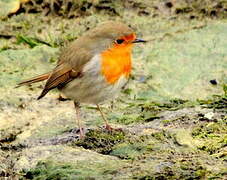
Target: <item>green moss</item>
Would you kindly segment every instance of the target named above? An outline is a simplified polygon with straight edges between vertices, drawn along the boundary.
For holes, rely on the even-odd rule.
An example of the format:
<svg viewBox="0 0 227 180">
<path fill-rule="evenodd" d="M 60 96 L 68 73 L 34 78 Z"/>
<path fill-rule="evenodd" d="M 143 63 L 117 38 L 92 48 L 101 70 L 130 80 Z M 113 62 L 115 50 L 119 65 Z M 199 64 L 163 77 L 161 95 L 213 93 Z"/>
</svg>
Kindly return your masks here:
<svg viewBox="0 0 227 180">
<path fill-rule="evenodd" d="M 106 154 L 118 157 L 122 159 L 128 159 L 132 160 L 137 159 L 145 154 L 150 152 L 151 150 L 152 152 L 153 144 L 153 139 L 151 142 L 148 136 L 136 136 L 132 134 L 126 134 L 123 132 L 119 131 L 115 131 L 109 132 L 101 130 L 90 130 L 86 135 L 84 140 L 81 140 L 72 144 L 74 146 L 81 146 L 86 149 L 90 149 L 103 154 Z M 155 140 L 154 144 L 157 141 Z"/>
<path fill-rule="evenodd" d="M 140 153 L 143 149 L 143 147 L 137 144 L 133 144 L 124 143 L 120 144 L 119 144 L 114 147 L 110 154 L 111 155 L 116 156 L 122 159 L 132 159 L 132 160 L 139 156 L 142 153 Z"/>
<path fill-rule="evenodd" d="M 184 108 L 185 107 L 190 107 L 194 106 L 194 103 L 187 100 L 177 99 L 172 99 L 170 100 L 168 102 L 168 100 L 163 103 L 159 102 L 151 102 L 144 104 L 141 105 L 142 110 L 149 111 L 158 112 L 166 110 L 174 111 L 180 109 Z"/>
<path fill-rule="evenodd" d="M 207 159 L 205 161 L 201 158 L 202 159 L 198 159 L 198 156 L 196 156 L 191 153 L 181 153 L 174 151 L 168 154 L 170 155 L 163 154 L 163 152 L 159 153 L 160 158 L 157 158 L 157 156 L 152 155 L 152 161 L 156 163 L 151 163 L 153 162 L 145 161 L 145 165 L 138 171 L 137 172 L 133 172 L 133 178 L 136 179 L 166 179 L 170 180 L 179 179 L 187 180 L 192 179 L 207 179 L 215 174 L 215 171 L 213 172 L 210 171 L 209 168 L 206 163 Z"/>
<path fill-rule="evenodd" d="M 160 180 L 158 179 L 167 180 L 184 179 L 184 180 L 195 179 L 202 179 L 206 178 L 209 173 L 208 171 L 200 166 L 198 169 L 190 167 L 188 166 L 185 170 L 184 168 L 182 169 L 178 167 L 174 166 L 167 166 L 163 168 L 162 171 L 153 174 L 151 173 L 147 173 L 147 175 L 140 175 L 134 176 L 134 179 L 147 180 Z"/>
<path fill-rule="evenodd" d="M 65 178 L 65 179 L 69 178 L 69 173 L 73 176 L 74 173 L 71 172 L 72 168 L 72 166 L 70 165 L 54 165 L 53 162 L 39 162 L 36 166 L 35 168 L 30 170 L 25 173 L 24 177 L 28 179 L 60 179 Z"/>
<path fill-rule="evenodd" d="M 7 45 L 2 45 L 4 46 L 0 47 L 0 53 L 3 51 L 10 49 L 11 48 Z"/>
<path fill-rule="evenodd" d="M 167 132 L 163 130 L 162 131 L 156 132 L 151 134 L 152 137 L 159 141 L 163 141 L 167 139 L 168 138 L 170 138 L 170 134 Z"/>
<path fill-rule="evenodd" d="M 182 117 L 178 117 L 171 119 L 165 119 L 161 121 L 164 125 L 168 125 L 177 121 L 184 121 L 186 119 L 191 119 L 187 116 L 180 116 Z"/>
<path fill-rule="evenodd" d="M 136 104 L 130 103 L 130 105 L 126 107 L 124 107 L 124 114 L 112 114 L 109 118 L 114 122 L 127 125 L 130 124 L 136 123 L 149 122 L 160 118 L 159 113 L 164 111 L 167 110 L 173 111 L 186 107 L 191 107 L 195 105 L 195 103 L 193 102 L 188 101 L 179 99 L 174 99 L 168 101 L 164 103 L 160 102 L 147 102 L 143 103 L 143 102 Z"/>
<path fill-rule="evenodd" d="M 162 120 L 162 123 L 164 124 L 168 124 L 173 121 L 171 120 L 167 120 L 169 119 L 165 120 Z"/>
<path fill-rule="evenodd" d="M 72 145 L 75 146 L 80 146 L 86 149 L 90 149 L 98 152 L 104 154 L 109 154 L 111 151 L 114 145 L 118 144 L 124 141 L 125 139 L 125 133 L 122 131 L 115 130 L 111 131 L 111 132 L 100 129 L 96 130 L 89 130 L 84 139 L 78 141 L 73 143 Z"/>
<path fill-rule="evenodd" d="M 223 84 L 223 87 L 224 95 L 227 96 L 227 84 Z"/>
<path fill-rule="evenodd" d="M 142 136 L 138 137 L 133 137 L 135 136 L 131 135 L 122 143 L 118 144 L 114 146 L 112 152 L 111 150 L 110 155 L 116 156 L 122 159 L 129 159 L 133 160 L 137 159 L 141 157 L 146 153 L 152 149 L 152 145 L 149 142 L 147 137 Z"/>
<path fill-rule="evenodd" d="M 42 45 L 44 44 L 50 46 L 50 44 L 39 39 L 31 37 L 23 36 L 25 35 L 17 35 L 17 42 L 18 44 L 23 43 L 27 44 L 32 48 L 36 46 Z"/>
<path fill-rule="evenodd" d="M 60 180 L 87 179 L 92 180 L 101 178 L 108 177 L 108 175 L 113 175 L 117 173 L 116 169 L 112 167 L 112 169 L 108 169 L 111 168 L 107 166 L 105 167 L 101 166 L 98 162 L 95 166 L 95 163 L 92 167 L 88 162 L 77 162 L 76 164 L 64 163 L 57 162 L 53 161 L 41 161 L 39 162 L 38 162 L 35 168 L 25 171 L 24 173 L 25 175 L 20 179 L 24 179 L 45 180 L 57 180 L 62 179 Z"/>
<path fill-rule="evenodd" d="M 211 108 L 216 109 L 224 109 L 226 112 L 227 102 L 227 96 L 226 94 L 224 95 L 217 95 L 213 96 L 213 98 L 206 100 L 199 100 L 197 101 L 201 104 L 199 105 L 203 105 L 203 107 Z"/>
<path fill-rule="evenodd" d="M 187 179 L 187 178 L 194 179 L 202 179 L 207 177 L 210 173 L 211 172 L 207 170 L 205 166 L 204 168 L 198 161 L 193 161 L 193 162 L 189 160 L 185 160 L 187 161 L 179 162 L 181 163 L 180 168 L 180 172 L 179 178 L 181 179 L 180 177 L 182 177 L 182 179 Z"/>
<path fill-rule="evenodd" d="M 121 115 L 113 114 L 115 115 L 111 115 L 110 119 L 112 119 L 110 120 L 120 124 L 124 124 L 126 125 L 139 122 L 142 120 L 140 114 L 127 114 Z"/>
<path fill-rule="evenodd" d="M 135 123 L 143 122 L 147 122 L 151 121 L 155 119 L 159 119 L 160 117 L 156 114 L 158 113 L 148 112 L 142 112 L 139 114 L 131 114 L 119 115 L 111 116 L 111 121 L 117 122 L 118 123 L 127 125 Z"/>
<path fill-rule="evenodd" d="M 197 146 L 199 149 L 207 152 L 210 154 L 220 153 L 218 152 L 227 145 L 227 137 L 226 133 L 227 131 L 226 124 L 226 120 L 224 119 L 225 120 L 220 120 L 217 122 L 212 122 L 203 124 L 198 127 L 194 128 L 192 132 L 192 136 L 196 139 L 200 141 L 200 142 Z"/>
<path fill-rule="evenodd" d="M 125 112 L 124 114 L 114 114 L 110 116 L 111 121 L 126 125 L 134 123 L 147 122 L 160 118 L 159 113 L 167 110 L 170 111 L 174 111 L 185 108 L 190 108 L 198 105 L 202 105 L 202 107 L 212 108 L 217 109 L 221 109 L 222 111 L 226 111 L 227 101 L 227 97 L 224 95 L 221 96 L 217 95 L 212 98 L 213 99 L 192 101 L 179 99 L 173 99 L 168 101 L 162 102 L 148 102 L 136 104 L 130 104 L 128 107 L 124 108 Z M 170 122 L 180 120 L 185 118 L 187 117 L 177 117 L 176 119 L 168 120 L 162 120 L 163 124 L 169 124 Z"/>
</svg>

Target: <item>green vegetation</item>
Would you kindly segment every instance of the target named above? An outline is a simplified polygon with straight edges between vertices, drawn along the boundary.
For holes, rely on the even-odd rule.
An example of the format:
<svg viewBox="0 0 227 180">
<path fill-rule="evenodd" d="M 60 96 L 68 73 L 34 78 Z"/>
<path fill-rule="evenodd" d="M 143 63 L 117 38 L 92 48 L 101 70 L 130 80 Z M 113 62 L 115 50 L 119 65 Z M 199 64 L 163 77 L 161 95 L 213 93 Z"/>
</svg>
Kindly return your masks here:
<svg viewBox="0 0 227 180">
<path fill-rule="evenodd" d="M 40 180 L 38 179 L 46 180 L 51 179 L 55 180 L 60 179 L 66 180 L 81 179 L 92 179 L 109 177 L 109 175 L 113 175 L 117 173 L 117 168 L 113 169 L 107 169 L 111 167 L 106 167 L 100 164 L 100 163 L 89 165 L 88 166 L 89 162 L 78 162 L 73 164 L 73 165 L 68 163 L 64 163 L 49 161 L 43 162 L 45 161 L 40 161 L 36 166 L 36 167 L 25 172 L 22 179 L 29 179 Z"/>
<path fill-rule="evenodd" d="M 108 132 L 100 129 L 98 130 L 91 130 L 88 132 L 83 140 L 76 141 L 76 142 L 71 145 L 76 146 L 80 146 L 86 149 L 90 149 L 98 152 L 104 154 L 109 154 L 112 149 L 113 146 L 122 142 L 125 140 L 125 134 L 123 131 L 119 130 L 113 130 L 112 132 Z"/>
<path fill-rule="evenodd" d="M 219 120 L 216 122 L 203 123 L 203 124 L 198 127 L 195 127 L 192 131 L 192 136 L 196 139 L 197 139 L 201 142 L 198 146 L 198 148 L 204 151 L 206 151 L 210 154 L 216 156 L 223 157 L 221 158 L 226 158 L 226 153 L 225 155 L 224 150 L 227 144 L 227 134 L 226 136 L 227 128 L 227 121 L 226 117 L 223 119 Z"/>
<path fill-rule="evenodd" d="M 12 1 L 0 0 L 0 115 L 0 178 L 31 179 L 142 179 L 222 179 L 226 177 L 227 119 L 226 115 L 227 99 L 227 82 L 226 75 L 227 39 L 226 32 L 227 26 L 226 1 L 200 0 L 187 1 L 183 0 L 170 1 L 148 0 L 105 0 L 64 1 L 60 0 L 18 1 Z M 72 102 L 68 101 L 60 102 L 57 99 L 59 95 L 57 91 L 51 91 L 43 100 L 35 101 L 44 84 L 40 83 L 25 87 L 14 88 L 19 81 L 49 71 L 54 65 L 62 48 L 85 32 L 99 23 L 110 19 L 123 21 L 135 29 L 138 36 L 150 42 L 135 47 L 133 53 L 133 69 L 131 79 L 111 108 L 103 104 L 103 110 L 112 126 L 120 129 L 109 132 L 99 127 L 104 124 L 99 114 L 89 105 L 82 105 L 81 117 L 84 124 L 88 129 L 84 139 L 79 140 L 76 131 L 75 111 Z"/>
</svg>

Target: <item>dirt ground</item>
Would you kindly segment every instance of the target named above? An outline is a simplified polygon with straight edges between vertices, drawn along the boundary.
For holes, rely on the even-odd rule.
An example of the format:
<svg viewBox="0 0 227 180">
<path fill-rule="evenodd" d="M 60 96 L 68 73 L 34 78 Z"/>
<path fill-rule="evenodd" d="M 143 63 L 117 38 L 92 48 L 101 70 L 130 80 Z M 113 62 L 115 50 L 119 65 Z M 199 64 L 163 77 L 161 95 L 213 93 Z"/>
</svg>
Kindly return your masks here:
<svg viewBox="0 0 227 180">
<path fill-rule="evenodd" d="M 170 1 L 146 0 L 91 0 L 75 1 L 47 0 L 13 1 L 9 1 L 5 4 L 4 0 L 0 0 L 0 95 L 0 151 L 0 178 L 13 179 L 138 179 L 142 180 L 157 179 L 227 179 L 227 173 L 227 74 L 227 1 L 175 0 Z M 62 47 L 66 46 L 72 41 L 91 28 L 106 20 L 117 20 L 125 22 L 136 31 L 138 37 L 149 40 L 147 44 L 135 46 L 133 53 L 133 70 L 130 80 L 117 99 L 112 102 L 102 105 L 103 110 L 112 126 L 123 129 L 119 131 L 108 132 L 103 129 L 103 121 L 93 105 L 83 103 L 82 110 L 83 122 L 86 128 L 86 138 L 79 141 L 73 105 L 72 101 L 60 101 L 58 90 L 51 91 L 44 99 L 36 100 L 44 84 L 41 83 L 19 88 L 14 88 L 18 82 L 29 77 L 46 72 L 54 67 Z"/>
</svg>

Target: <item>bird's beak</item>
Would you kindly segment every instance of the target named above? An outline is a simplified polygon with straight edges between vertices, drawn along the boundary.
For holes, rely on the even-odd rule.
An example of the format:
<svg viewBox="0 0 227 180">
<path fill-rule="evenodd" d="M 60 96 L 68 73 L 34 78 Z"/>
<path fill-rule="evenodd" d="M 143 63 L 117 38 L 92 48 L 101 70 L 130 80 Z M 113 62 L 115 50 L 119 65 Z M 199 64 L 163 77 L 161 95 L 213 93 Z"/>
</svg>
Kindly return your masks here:
<svg viewBox="0 0 227 180">
<path fill-rule="evenodd" d="M 134 43 L 145 43 L 148 42 L 142 39 L 137 39 L 137 38 L 133 41 L 131 42 Z"/>
</svg>

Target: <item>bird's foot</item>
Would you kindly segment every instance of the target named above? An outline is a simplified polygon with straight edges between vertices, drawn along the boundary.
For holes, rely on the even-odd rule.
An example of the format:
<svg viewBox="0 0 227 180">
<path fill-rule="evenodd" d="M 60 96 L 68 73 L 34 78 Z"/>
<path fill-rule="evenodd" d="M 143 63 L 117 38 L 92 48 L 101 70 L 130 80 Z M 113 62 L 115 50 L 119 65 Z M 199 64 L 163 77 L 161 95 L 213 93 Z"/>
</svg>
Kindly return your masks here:
<svg viewBox="0 0 227 180">
<path fill-rule="evenodd" d="M 111 132 L 112 131 L 123 131 L 122 128 L 114 128 L 109 125 L 110 124 L 105 124 L 105 127 L 104 127 L 107 131 Z"/>
<path fill-rule="evenodd" d="M 85 133 L 86 135 L 85 130 L 85 129 L 81 127 L 82 128 L 77 128 L 71 131 L 73 133 L 78 135 L 79 133 L 79 139 L 81 140 L 85 138 Z"/>
<path fill-rule="evenodd" d="M 79 139 L 81 140 L 85 138 L 85 133 L 84 128 L 80 128 L 79 131 Z"/>
</svg>

